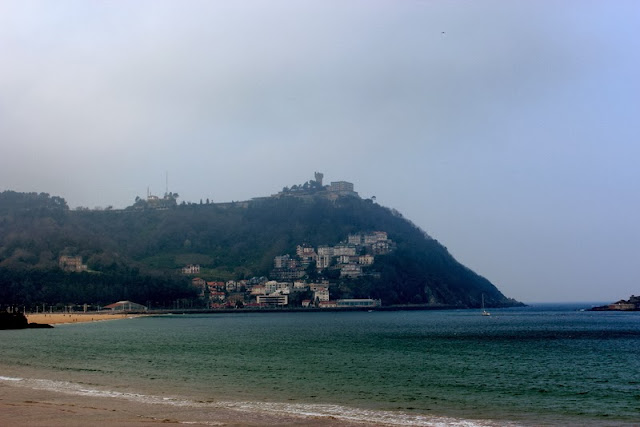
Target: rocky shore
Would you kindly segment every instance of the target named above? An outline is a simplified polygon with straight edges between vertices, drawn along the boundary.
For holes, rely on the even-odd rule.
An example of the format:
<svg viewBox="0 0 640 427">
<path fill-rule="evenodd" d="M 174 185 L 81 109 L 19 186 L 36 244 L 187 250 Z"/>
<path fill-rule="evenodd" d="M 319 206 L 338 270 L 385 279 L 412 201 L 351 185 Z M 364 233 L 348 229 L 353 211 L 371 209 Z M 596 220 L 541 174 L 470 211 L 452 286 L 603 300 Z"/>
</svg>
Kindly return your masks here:
<svg viewBox="0 0 640 427">
<path fill-rule="evenodd" d="M 39 328 L 50 328 L 54 327 L 48 324 L 38 323 L 29 323 L 26 316 L 22 313 L 18 313 L 16 312 L 12 313 L 6 312 L 0 312 L 0 330 L 16 329 Z"/>
</svg>

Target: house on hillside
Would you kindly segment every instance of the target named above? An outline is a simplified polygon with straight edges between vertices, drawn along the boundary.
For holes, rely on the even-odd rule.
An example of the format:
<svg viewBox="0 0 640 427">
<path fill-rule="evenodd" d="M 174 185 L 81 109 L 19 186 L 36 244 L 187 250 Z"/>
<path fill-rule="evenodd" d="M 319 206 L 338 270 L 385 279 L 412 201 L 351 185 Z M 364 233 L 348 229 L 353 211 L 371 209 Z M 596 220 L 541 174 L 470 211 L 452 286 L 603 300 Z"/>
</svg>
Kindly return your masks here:
<svg viewBox="0 0 640 427">
<path fill-rule="evenodd" d="M 200 272 L 200 265 L 196 264 L 196 265 L 191 264 L 182 268 L 182 273 L 187 275 L 194 274 L 199 274 Z"/>
<path fill-rule="evenodd" d="M 59 257 L 59 266 L 62 270 L 70 272 L 78 272 L 87 271 L 87 265 L 83 264 L 81 256 L 66 256 L 64 255 Z"/>
</svg>

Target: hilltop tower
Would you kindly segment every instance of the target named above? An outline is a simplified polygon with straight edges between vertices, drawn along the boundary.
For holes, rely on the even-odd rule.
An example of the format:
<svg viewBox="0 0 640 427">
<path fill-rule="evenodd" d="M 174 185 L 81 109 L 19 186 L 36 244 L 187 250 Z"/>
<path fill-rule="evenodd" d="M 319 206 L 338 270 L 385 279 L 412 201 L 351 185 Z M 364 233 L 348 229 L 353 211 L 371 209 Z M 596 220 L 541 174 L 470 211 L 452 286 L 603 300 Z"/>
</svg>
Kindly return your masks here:
<svg viewBox="0 0 640 427">
<path fill-rule="evenodd" d="M 319 172 L 315 172 L 315 181 L 320 185 L 318 186 L 322 187 L 323 175 L 323 173 Z"/>
</svg>

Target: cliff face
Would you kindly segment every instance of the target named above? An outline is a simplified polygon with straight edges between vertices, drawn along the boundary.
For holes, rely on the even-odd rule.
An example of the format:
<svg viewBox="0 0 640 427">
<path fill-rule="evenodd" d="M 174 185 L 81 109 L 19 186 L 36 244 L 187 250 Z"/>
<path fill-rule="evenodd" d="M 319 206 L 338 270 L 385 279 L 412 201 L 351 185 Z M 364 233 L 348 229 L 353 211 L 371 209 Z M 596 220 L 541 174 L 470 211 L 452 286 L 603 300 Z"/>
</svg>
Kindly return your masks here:
<svg viewBox="0 0 640 427">
<path fill-rule="evenodd" d="M 274 268 L 274 257 L 288 253 L 295 257 L 297 245 L 321 246 L 337 244 L 351 234 L 384 231 L 394 243 L 394 250 L 376 258 L 363 277 L 339 277 L 329 271 L 308 272 L 311 280 L 329 280 L 336 298 L 380 298 L 384 304 L 434 304 L 479 307 L 483 293 L 486 306 L 506 306 L 520 304 L 506 297 L 491 283 L 456 261 L 443 246 L 396 211 L 356 197 L 342 197 L 332 200 L 322 197 L 278 197 L 240 203 L 189 205 L 160 210 L 90 211 L 70 211 L 59 197 L 53 203 L 48 197 L 12 193 L 9 201 L 0 195 L 0 268 L 15 273 L 15 280 L 0 282 L 0 300 L 10 301 L 9 297 L 38 301 L 45 289 L 49 292 L 47 302 L 73 301 L 77 303 L 135 298 L 144 301 L 156 301 L 159 296 L 168 301 L 189 297 L 188 278 L 180 274 L 183 266 L 198 263 L 202 269 L 199 274 L 210 280 L 247 279 L 256 276 L 268 276 Z M 58 261 L 61 256 L 81 257 L 88 270 L 80 273 L 67 273 L 63 278 Z"/>
</svg>

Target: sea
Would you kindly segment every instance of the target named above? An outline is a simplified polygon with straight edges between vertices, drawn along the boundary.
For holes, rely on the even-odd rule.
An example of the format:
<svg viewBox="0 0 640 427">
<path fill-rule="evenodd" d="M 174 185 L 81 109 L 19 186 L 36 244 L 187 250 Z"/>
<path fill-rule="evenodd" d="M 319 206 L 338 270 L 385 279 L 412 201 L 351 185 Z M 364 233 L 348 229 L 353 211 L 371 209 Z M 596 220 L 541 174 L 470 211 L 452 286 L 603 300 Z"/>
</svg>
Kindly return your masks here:
<svg viewBox="0 0 640 427">
<path fill-rule="evenodd" d="M 540 304 L 527 307 L 491 310 L 491 316 L 481 316 L 479 310 L 336 312 L 277 312 L 261 313 L 181 314 L 141 317 L 111 321 L 60 325 L 52 329 L 0 331 L 0 385 L 162 405 L 192 406 L 200 411 L 235 410 L 240 415 L 251 412 L 294 415 L 308 421 L 325 417 L 339 423 L 442 426 L 640 425 L 640 312 L 592 312 L 583 304 Z"/>
</svg>

